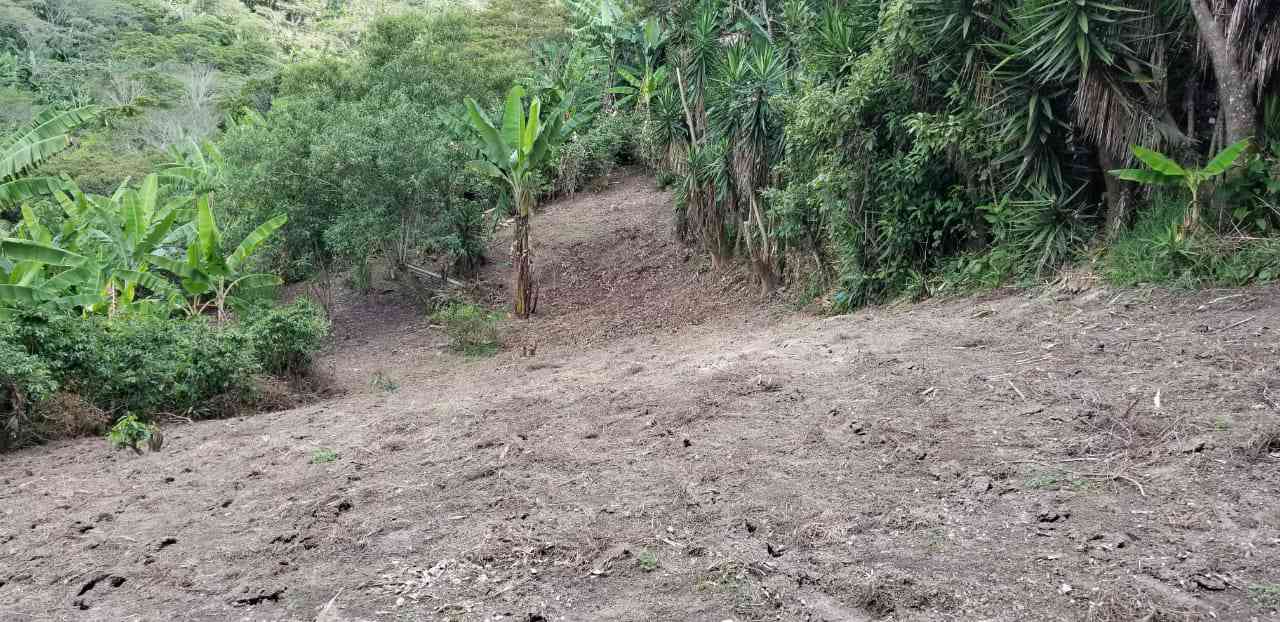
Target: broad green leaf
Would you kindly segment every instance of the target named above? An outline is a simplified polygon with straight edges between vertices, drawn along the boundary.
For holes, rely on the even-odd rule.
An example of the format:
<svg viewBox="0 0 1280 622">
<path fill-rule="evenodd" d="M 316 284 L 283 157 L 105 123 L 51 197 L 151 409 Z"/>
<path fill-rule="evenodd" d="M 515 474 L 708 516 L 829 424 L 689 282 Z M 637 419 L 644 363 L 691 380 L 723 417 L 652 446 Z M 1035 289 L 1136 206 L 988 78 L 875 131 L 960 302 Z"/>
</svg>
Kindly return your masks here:
<svg viewBox="0 0 1280 622">
<path fill-rule="evenodd" d="M 56 298 L 51 301 L 59 307 L 68 308 L 81 307 L 87 309 L 106 302 L 106 300 L 102 294 L 81 294 L 77 295 Z"/>
<path fill-rule="evenodd" d="M 1164 175 L 1160 173 L 1153 171 L 1141 169 L 1120 169 L 1110 171 L 1110 174 L 1120 179 L 1130 181 L 1151 185 L 1167 185 L 1177 183 L 1182 179 L 1178 177 Z"/>
<path fill-rule="evenodd" d="M 14 304 L 31 305 L 36 303 L 39 299 L 39 292 L 34 288 L 26 286 L 10 285 L 0 285 L 0 302 L 4 302 Z"/>
<path fill-rule="evenodd" d="M 525 90 L 517 84 L 509 90 L 506 99 L 502 125 L 501 136 L 505 146 L 509 149 L 517 149 L 521 142 L 521 135 L 525 124 L 523 99 Z"/>
<path fill-rule="evenodd" d="M 127 270 L 116 270 L 115 275 L 120 279 L 130 283 L 138 284 L 154 292 L 161 293 L 165 293 L 170 291 L 174 288 L 169 282 L 154 274 L 146 272 Z"/>
<path fill-rule="evenodd" d="M 1164 155 L 1147 148 L 1135 145 L 1131 148 L 1136 157 L 1155 171 L 1168 176 L 1183 177 L 1187 176 L 1187 171 L 1175 162 Z"/>
<path fill-rule="evenodd" d="M 541 104 L 540 99 L 535 97 L 531 103 L 521 140 L 521 150 L 526 154 L 532 151 L 533 145 L 541 130 L 540 113 L 541 115 Z"/>
<path fill-rule="evenodd" d="M 207 196 L 197 199 L 197 253 L 201 264 L 212 263 L 221 263 L 221 238 Z M 214 269 L 220 266 L 207 266 Z"/>
<path fill-rule="evenodd" d="M 0 204 L 19 204 L 41 196 L 53 195 L 62 189 L 63 183 L 60 179 L 53 177 L 28 177 L 18 179 L 0 184 Z"/>
<path fill-rule="evenodd" d="M 1223 174 L 1233 166 L 1239 158 L 1242 153 L 1247 149 L 1251 139 L 1247 138 L 1229 146 L 1217 155 L 1202 171 L 1206 176 L 1211 177 Z"/>
<path fill-rule="evenodd" d="M 78 265 L 85 260 L 84 256 L 50 245 L 32 241 L 9 238 L 0 241 L 0 254 L 19 261 L 34 261 L 48 265 L 64 267 L 72 267 Z"/>
<path fill-rule="evenodd" d="M 203 276 L 193 267 L 187 263 L 170 258 L 156 255 L 151 255 L 146 257 L 148 262 L 157 267 L 173 274 L 181 279 L 195 279 L 204 280 Z"/>
<path fill-rule="evenodd" d="M 73 287 L 82 287 L 96 289 L 99 285 L 98 276 L 98 270 L 95 266 L 83 265 L 72 269 L 65 270 L 46 281 L 43 288 L 54 294 L 62 292 Z"/>
<path fill-rule="evenodd" d="M 505 179 L 503 171 L 487 160 L 473 160 L 469 162 L 469 166 L 480 173 L 496 179 Z"/>
<path fill-rule="evenodd" d="M 503 143 L 500 135 L 494 126 L 479 108 L 474 100 L 468 98 L 465 103 L 473 125 L 476 130 L 480 135 L 488 151 L 489 158 L 494 162 L 500 164 L 506 161 L 506 155 L 509 151 Z"/>
<path fill-rule="evenodd" d="M 282 214 L 268 220 L 258 227 L 246 237 L 226 260 L 226 266 L 233 273 L 238 271 L 249 257 L 277 230 L 287 223 L 287 216 Z"/>
</svg>

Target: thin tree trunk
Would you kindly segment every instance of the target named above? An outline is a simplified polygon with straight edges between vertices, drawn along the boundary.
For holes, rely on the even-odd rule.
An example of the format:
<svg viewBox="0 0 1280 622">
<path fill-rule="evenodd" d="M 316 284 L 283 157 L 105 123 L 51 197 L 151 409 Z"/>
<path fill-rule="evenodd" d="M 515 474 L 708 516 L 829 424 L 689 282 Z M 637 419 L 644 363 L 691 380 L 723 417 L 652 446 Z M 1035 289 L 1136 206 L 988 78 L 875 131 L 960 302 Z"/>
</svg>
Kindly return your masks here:
<svg viewBox="0 0 1280 622">
<path fill-rule="evenodd" d="M 1220 106 L 1226 121 L 1226 144 L 1233 144 L 1246 138 L 1257 136 L 1257 116 L 1251 92 L 1244 72 L 1236 60 L 1236 55 L 1227 36 L 1206 0 L 1190 0 L 1202 42 L 1209 50 L 1217 83 Z"/>
</svg>

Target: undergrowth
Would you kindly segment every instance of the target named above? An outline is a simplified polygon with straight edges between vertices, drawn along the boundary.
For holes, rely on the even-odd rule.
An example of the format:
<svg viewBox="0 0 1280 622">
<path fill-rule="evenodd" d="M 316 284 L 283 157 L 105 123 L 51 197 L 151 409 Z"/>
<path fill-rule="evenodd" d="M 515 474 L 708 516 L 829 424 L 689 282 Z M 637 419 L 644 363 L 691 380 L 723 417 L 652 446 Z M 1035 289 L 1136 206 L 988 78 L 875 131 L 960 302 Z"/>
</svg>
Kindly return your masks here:
<svg viewBox="0 0 1280 622">
<path fill-rule="evenodd" d="M 456 351 L 475 356 L 486 356 L 494 354 L 501 348 L 501 341 L 497 325 L 500 315 L 485 308 L 472 304 L 456 302 L 446 305 L 431 316 L 432 322 L 443 326 L 450 341 L 450 347 Z"/>
</svg>

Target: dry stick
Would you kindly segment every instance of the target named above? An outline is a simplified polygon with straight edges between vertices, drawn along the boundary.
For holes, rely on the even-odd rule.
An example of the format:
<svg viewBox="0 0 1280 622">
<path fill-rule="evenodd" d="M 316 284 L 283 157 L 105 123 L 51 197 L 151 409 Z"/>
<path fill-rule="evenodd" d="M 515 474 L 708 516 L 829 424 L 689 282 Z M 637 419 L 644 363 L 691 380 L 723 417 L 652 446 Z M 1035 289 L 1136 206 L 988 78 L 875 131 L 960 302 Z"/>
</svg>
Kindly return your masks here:
<svg viewBox="0 0 1280 622">
<path fill-rule="evenodd" d="M 1026 396 L 1014 385 L 1011 380 L 1007 380 L 1007 382 L 1012 389 L 1020 396 L 1023 401 L 1027 401 Z"/>
<path fill-rule="evenodd" d="M 1220 332 L 1228 330 L 1239 326 L 1254 320 L 1258 316 L 1253 316 L 1224 327 L 1219 329 L 1216 329 L 1210 332 Z"/>
</svg>

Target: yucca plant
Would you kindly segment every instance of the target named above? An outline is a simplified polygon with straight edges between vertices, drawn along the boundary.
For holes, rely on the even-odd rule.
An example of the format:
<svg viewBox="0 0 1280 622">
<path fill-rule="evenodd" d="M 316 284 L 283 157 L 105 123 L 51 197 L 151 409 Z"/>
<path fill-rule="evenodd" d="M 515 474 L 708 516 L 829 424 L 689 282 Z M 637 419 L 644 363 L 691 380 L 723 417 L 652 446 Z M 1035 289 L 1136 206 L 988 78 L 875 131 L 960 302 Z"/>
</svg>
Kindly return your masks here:
<svg viewBox="0 0 1280 622">
<path fill-rule="evenodd" d="M 778 255 L 772 223 L 761 203 L 759 194 L 768 182 L 772 167 L 781 159 L 783 118 L 776 106 L 776 100 L 786 92 L 786 69 L 774 46 L 760 39 L 752 44 L 740 44 L 729 49 L 722 67 L 721 79 L 725 89 L 723 102 L 715 109 L 714 124 L 729 142 L 732 172 L 739 205 L 744 209 L 742 238 L 746 244 L 763 292 L 767 294 L 777 286 L 776 264 Z"/>
<path fill-rule="evenodd" d="M 1167 185 L 1181 185 L 1189 191 L 1191 198 L 1179 233 L 1184 236 L 1197 230 L 1200 222 L 1200 193 L 1205 183 L 1225 173 L 1232 168 L 1240 157 L 1248 148 L 1251 141 L 1246 138 L 1229 146 L 1218 154 L 1203 168 L 1184 167 L 1165 155 L 1150 149 L 1139 146 L 1133 146 L 1133 154 L 1150 169 L 1121 169 L 1110 171 L 1110 174 L 1121 179 L 1154 186 Z"/>
<path fill-rule="evenodd" d="M 570 107 L 560 106 L 543 118 L 541 99 L 534 97 L 526 110 L 524 102 L 525 90 L 518 85 L 508 91 L 500 126 L 495 126 L 474 100 L 468 98 L 466 104 L 471 121 L 483 144 L 482 159 L 472 163 L 481 171 L 504 184 L 509 193 L 510 203 L 514 209 L 515 225 L 512 248 L 513 278 L 513 312 L 517 318 L 526 318 L 536 310 L 536 283 L 534 279 L 530 238 L 530 218 L 537 202 L 536 173 L 545 166 L 553 146 L 562 142 L 571 133 L 578 121 Z"/>
</svg>

